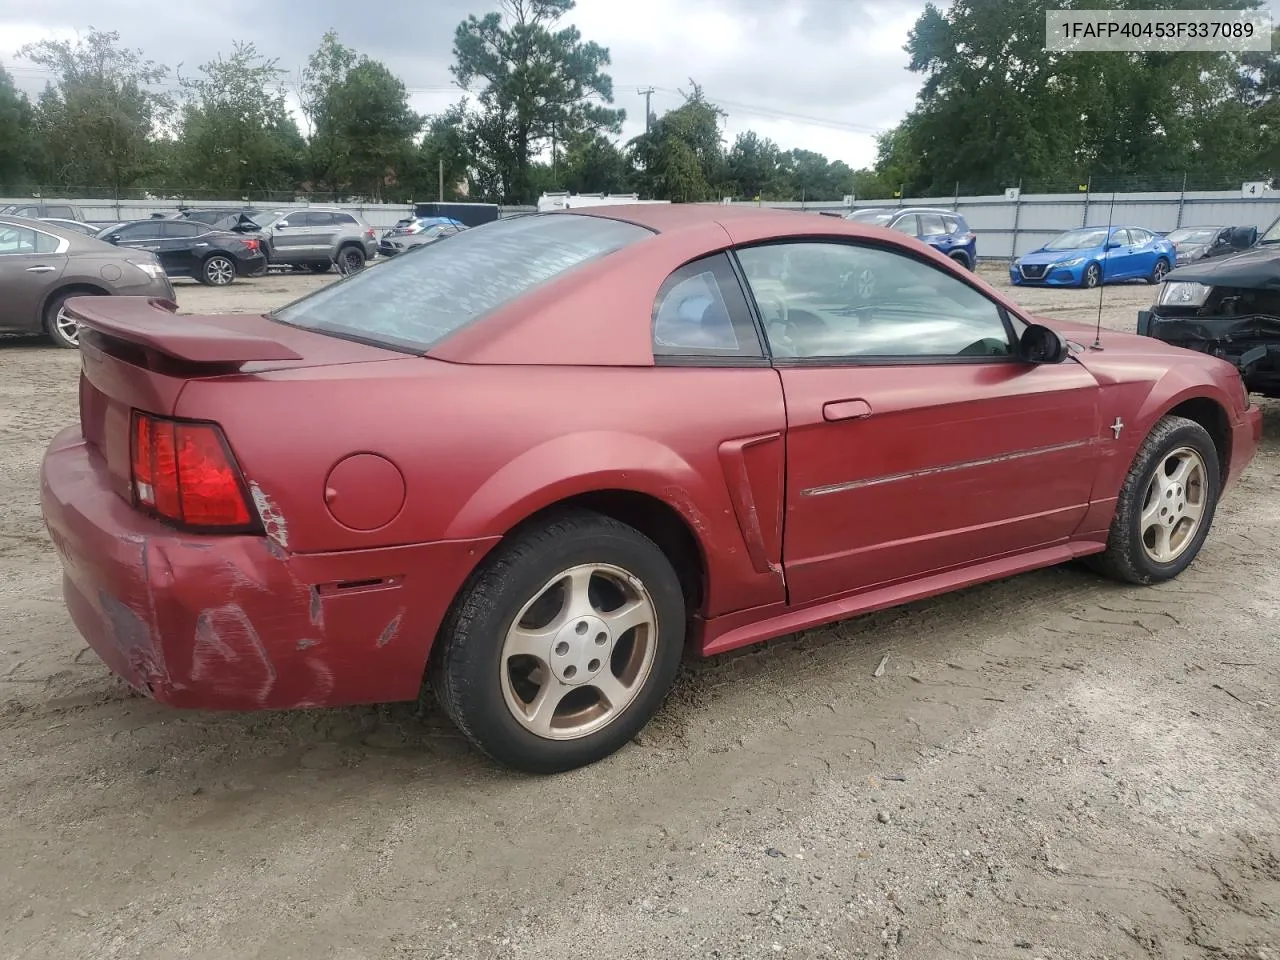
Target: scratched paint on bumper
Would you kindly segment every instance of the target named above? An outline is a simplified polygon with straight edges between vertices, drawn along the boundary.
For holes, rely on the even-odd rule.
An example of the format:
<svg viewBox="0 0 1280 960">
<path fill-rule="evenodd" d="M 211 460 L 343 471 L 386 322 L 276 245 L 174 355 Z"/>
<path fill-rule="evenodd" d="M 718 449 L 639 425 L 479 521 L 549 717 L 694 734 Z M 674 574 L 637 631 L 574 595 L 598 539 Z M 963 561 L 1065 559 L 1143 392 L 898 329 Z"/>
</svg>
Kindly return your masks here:
<svg viewBox="0 0 1280 960">
<path fill-rule="evenodd" d="M 413 699 L 418 694 L 431 643 L 456 591 L 471 568 L 495 541 L 458 541 L 333 554 L 291 555 L 267 537 L 184 535 L 136 511 L 111 489 L 104 463 L 73 426 L 54 439 L 41 468 L 41 496 L 46 525 L 62 564 L 64 598 L 77 629 L 109 668 L 142 693 L 169 705 L 210 709 L 284 709 Z M 377 580 L 377 585 L 340 588 L 338 584 Z"/>
</svg>

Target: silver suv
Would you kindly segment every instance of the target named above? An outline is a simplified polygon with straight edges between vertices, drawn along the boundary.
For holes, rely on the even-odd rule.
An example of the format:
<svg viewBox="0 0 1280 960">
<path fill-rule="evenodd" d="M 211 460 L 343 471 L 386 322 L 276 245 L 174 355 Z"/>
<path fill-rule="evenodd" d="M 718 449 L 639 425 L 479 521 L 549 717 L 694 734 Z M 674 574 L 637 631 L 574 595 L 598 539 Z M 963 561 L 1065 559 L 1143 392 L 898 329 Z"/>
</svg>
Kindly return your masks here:
<svg viewBox="0 0 1280 960">
<path fill-rule="evenodd" d="M 360 216 L 338 209 L 313 207 L 254 218 L 262 225 L 267 241 L 270 263 L 308 267 L 318 274 L 326 272 L 339 261 L 344 273 L 359 270 L 377 253 L 378 242 L 375 230 Z"/>
</svg>

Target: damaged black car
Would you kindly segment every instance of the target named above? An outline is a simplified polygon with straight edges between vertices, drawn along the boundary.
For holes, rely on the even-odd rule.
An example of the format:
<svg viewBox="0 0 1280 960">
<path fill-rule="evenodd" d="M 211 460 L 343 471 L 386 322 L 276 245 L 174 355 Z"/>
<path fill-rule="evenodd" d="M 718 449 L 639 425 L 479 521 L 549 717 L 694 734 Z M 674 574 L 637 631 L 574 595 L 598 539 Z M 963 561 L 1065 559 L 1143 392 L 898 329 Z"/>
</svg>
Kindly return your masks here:
<svg viewBox="0 0 1280 960">
<path fill-rule="evenodd" d="M 1249 392 L 1280 398 L 1280 218 L 1255 240 L 1256 228 L 1235 228 L 1229 239 L 1236 252 L 1228 256 L 1203 260 L 1175 269 L 1167 275 L 1151 308 L 1138 313 L 1137 333 L 1224 359 L 1238 368 Z"/>
</svg>

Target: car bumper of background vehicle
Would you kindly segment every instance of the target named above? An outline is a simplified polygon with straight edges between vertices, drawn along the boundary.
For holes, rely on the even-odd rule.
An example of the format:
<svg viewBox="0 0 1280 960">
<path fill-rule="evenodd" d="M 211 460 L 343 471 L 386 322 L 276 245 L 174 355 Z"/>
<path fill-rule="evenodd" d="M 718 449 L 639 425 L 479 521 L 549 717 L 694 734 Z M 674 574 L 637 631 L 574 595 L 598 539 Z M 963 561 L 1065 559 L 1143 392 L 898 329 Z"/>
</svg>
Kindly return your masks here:
<svg viewBox="0 0 1280 960">
<path fill-rule="evenodd" d="M 1039 286 L 1056 287 L 1077 286 L 1081 284 L 1083 267 L 1075 268 L 1051 268 L 1047 270 L 1043 277 L 1034 279 L 1024 277 L 1016 266 L 1010 269 L 1010 280 L 1012 284 L 1019 286 Z"/>
<path fill-rule="evenodd" d="M 260 253 L 237 259 L 237 271 L 240 276 L 245 277 L 251 276 L 261 271 L 267 266 L 268 260 L 266 256 Z"/>
<path fill-rule="evenodd" d="M 447 542 L 332 554 L 293 555 L 266 536 L 208 536 L 180 533 L 137 511 L 114 491 L 103 458 L 85 442 L 78 426 L 65 429 L 50 443 L 41 470 L 41 497 L 45 523 L 63 566 L 63 595 L 76 628 L 109 668 L 141 693 L 172 706 L 208 709 L 277 709 L 408 700 L 418 695 L 430 646 L 456 592 L 477 561 L 498 539 Z"/>
</svg>

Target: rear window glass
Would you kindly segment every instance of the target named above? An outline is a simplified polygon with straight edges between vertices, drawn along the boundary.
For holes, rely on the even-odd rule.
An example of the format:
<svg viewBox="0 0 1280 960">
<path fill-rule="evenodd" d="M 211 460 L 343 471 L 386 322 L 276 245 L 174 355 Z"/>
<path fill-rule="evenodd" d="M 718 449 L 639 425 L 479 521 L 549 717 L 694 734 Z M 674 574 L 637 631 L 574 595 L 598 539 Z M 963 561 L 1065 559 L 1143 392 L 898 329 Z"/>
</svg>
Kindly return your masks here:
<svg viewBox="0 0 1280 960">
<path fill-rule="evenodd" d="M 291 325 L 421 353 L 484 315 L 591 260 L 597 259 L 651 235 L 647 228 L 599 217 L 556 214 L 522 216 L 496 221 L 458 234 L 448 242 L 423 247 L 410 257 L 400 257 L 365 270 L 284 307 L 272 314 L 274 319 Z"/>
</svg>

